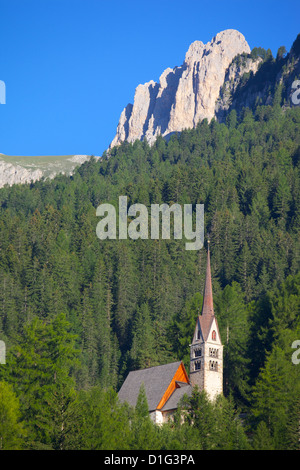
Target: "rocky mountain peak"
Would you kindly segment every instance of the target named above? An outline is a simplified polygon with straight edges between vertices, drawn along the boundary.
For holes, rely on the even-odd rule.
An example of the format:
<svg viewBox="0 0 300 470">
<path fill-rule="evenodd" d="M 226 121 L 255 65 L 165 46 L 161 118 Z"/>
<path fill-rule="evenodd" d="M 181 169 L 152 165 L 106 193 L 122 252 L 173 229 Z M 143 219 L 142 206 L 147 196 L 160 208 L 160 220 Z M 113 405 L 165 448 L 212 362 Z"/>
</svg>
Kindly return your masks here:
<svg viewBox="0 0 300 470">
<path fill-rule="evenodd" d="M 198 40 L 194 41 L 190 46 L 185 56 L 185 60 L 181 66 L 173 68 L 167 68 L 161 75 L 158 84 L 152 80 L 136 88 L 133 104 L 127 105 L 122 112 L 117 129 L 116 135 L 110 147 L 120 144 L 124 140 L 132 142 L 146 138 L 151 145 L 159 134 L 166 136 L 184 129 L 195 127 L 199 121 L 205 118 L 212 119 L 215 115 L 215 108 L 225 77 L 226 71 L 235 56 L 244 53 L 250 54 L 250 47 L 242 34 L 236 30 L 228 29 L 217 34 L 211 41 L 206 44 Z"/>
<path fill-rule="evenodd" d="M 195 40 L 190 46 L 185 56 L 185 63 L 187 64 L 191 64 L 196 61 L 201 59 L 203 55 L 203 51 L 205 48 L 205 46 L 202 41 Z"/>
</svg>

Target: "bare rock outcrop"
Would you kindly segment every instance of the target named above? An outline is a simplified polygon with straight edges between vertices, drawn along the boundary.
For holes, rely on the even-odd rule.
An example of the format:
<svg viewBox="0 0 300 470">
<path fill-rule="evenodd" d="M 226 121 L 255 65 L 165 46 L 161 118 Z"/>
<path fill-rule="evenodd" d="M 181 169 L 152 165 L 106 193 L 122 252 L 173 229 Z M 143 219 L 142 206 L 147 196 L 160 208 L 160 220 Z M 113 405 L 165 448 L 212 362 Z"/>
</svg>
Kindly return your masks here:
<svg viewBox="0 0 300 470">
<path fill-rule="evenodd" d="M 14 184 L 20 184 L 32 182 L 41 179 L 44 173 L 39 169 L 34 170 L 32 171 L 18 165 L 14 165 L 0 160 L 0 188 L 6 185 L 12 186 Z"/>
<path fill-rule="evenodd" d="M 111 148 L 125 140 L 132 142 L 146 138 L 151 145 L 159 133 L 163 136 L 189 128 L 195 127 L 199 121 L 205 118 L 211 120 L 215 115 L 216 103 L 219 97 L 221 88 L 225 79 L 226 72 L 233 59 L 240 54 L 250 54 L 250 47 L 241 33 L 232 29 L 228 29 L 217 34 L 207 45 L 200 41 L 196 41 L 191 44 L 186 54 L 184 63 L 179 67 L 165 69 L 161 76 L 158 83 L 151 81 L 136 88 L 133 105 L 129 104 L 122 112 L 117 129 L 116 135 L 111 144 Z"/>
<path fill-rule="evenodd" d="M 9 157 L 3 154 L 0 154 L 0 189 L 6 185 L 11 186 L 15 184 L 22 184 L 34 182 L 43 178 L 53 179 L 57 174 L 62 174 L 71 175 L 74 171 L 75 168 L 91 158 L 89 155 L 74 155 L 59 157 Z"/>
</svg>

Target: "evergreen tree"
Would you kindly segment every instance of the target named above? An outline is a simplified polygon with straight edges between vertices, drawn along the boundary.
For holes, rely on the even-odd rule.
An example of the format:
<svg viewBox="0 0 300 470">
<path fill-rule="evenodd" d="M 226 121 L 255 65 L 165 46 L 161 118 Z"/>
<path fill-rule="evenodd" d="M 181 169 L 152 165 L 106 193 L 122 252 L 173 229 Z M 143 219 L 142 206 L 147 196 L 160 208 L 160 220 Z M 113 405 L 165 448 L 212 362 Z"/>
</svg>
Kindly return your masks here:
<svg viewBox="0 0 300 470">
<path fill-rule="evenodd" d="M 25 431 L 24 424 L 21 420 L 20 405 L 19 401 L 11 385 L 1 380 L 0 385 L 0 450 L 15 450 L 22 449 L 23 445 L 23 440 L 25 436 Z"/>
<path fill-rule="evenodd" d="M 200 293 L 196 293 L 191 300 L 187 301 L 185 306 L 183 310 L 173 324 L 172 333 L 174 343 L 174 347 L 176 348 L 177 357 L 181 359 L 184 363 L 187 370 L 189 369 L 190 359 L 190 350 L 189 346 L 191 343 L 194 333 L 195 326 L 197 318 L 201 313 L 202 305 L 203 301 L 203 297 Z"/>
<path fill-rule="evenodd" d="M 182 407 L 187 410 L 185 418 L 188 425 L 192 425 L 194 430 L 197 435 L 197 439 L 200 450 L 209 450 L 214 448 L 214 437 L 215 421 L 213 409 L 213 404 L 209 400 L 205 391 L 200 392 L 194 387 L 191 397 L 183 401 Z"/>
<path fill-rule="evenodd" d="M 46 324 L 36 319 L 26 327 L 24 334 L 16 347 L 9 352 L 7 362 L 9 367 L 6 371 L 5 376 L 17 391 L 21 406 L 21 415 L 27 427 L 27 440 L 26 445 L 30 448 L 51 448 L 53 439 L 53 420 L 57 419 L 60 410 L 66 408 L 74 388 L 75 383 L 70 374 L 76 363 L 76 357 L 77 353 L 74 347 L 74 336 L 68 332 L 69 325 L 66 321 L 64 315 L 58 315 L 52 323 Z M 65 425 L 61 420 L 60 429 Z M 60 398 L 58 403 L 57 398 L 58 393 Z"/>
<path fill-rule="evenodd" d="M 287 424 L 286 435 L 287 433 L 286 440 L 286 448 L 290 450 L 300 450 L 300 395 L 297 395 L 291 405 L 290 409 L 288 411 Z"/>
<path fill-rule="evenodd" d="M 255 385 L 253 392 L 253 403 L 252 410 L 255 417 L 265 422 L 272 437 L 275 449 L 279 450 L 287 448 L 287 441 L 288 411 L 296 399 L 299 393 L 300 382 L 298 368 L 291 362 L 291 355 L 287 355 L 282 349 L 275 345 L 267 358 L 265 366 L 262 370 Z"/>
<path fill-rule="evenodd" d="M 147 398 L 144 385 L 143 383 L 140 388 L 138 396 L 134 414 L 131 425 L 131 430 L 132 438 L 130 444 L 130 449 L 136 449 L 151 450 L 159 448 L 160 444 L 158 438 L 157 426 L 153 423 L 149 415 Z"/>
<path fill-rule="evenodd" d="M 260 421 L 254 434 L 253 440 L 253 444 L 252 446 L 254 450 L 274 450 L 273 445 L 269 430 L 264 421 Z"/>
<path fill-rule="evenodd" d="M 217 296 L 215 296 L 216 311 L 215 313 L 217 317 L 221 336 L 224 347 L 223 355 L 224 361 L 224 391 L 227 396 L 231 391 L 237 399 L 246 398 L 249 388 L 248 383 L 248 366 L 249 360 L 247 356 L 249 336 L 248 332 L 249 330 L 246 306 L 243 300 L 241 286 L 235 282 L 231 286 L 227 285 L 223 291 Z"/>
<path fill-rule="evenodd" d="M 132 369 L 141 369 L 156 365 L 157 365 L 155 354 L 154 337 L 154 330 L 148 304 L 144 304 L 138 309 L 132 329 L 133 338 L 130 352 L 131 366 Z"/>
<path fill-rule="evenodd" d="M 130 434 L 129 420 L 130 414 L 127 406 L 119 404 L 116 392 L 111 389 L 104 391 L 99 387 L 95 387 L 87 391 L 81 391 L 79 395 L 77 408 L 77 421 L 79 422 L 80 442 L 77 449 L 84 450 L 123 450 L 129 448 Z"/>
<path fill-rule="evenodd" d="M 223 450 L 245 450 L 250 448 L 243 425 L 239 417 L 239 411 L 236 409 L 232 394 L 227 399 L 220 395 L 214 404 L 214 409 L 216 418 L 214 438 L 216 447 Z"/>
</svg>

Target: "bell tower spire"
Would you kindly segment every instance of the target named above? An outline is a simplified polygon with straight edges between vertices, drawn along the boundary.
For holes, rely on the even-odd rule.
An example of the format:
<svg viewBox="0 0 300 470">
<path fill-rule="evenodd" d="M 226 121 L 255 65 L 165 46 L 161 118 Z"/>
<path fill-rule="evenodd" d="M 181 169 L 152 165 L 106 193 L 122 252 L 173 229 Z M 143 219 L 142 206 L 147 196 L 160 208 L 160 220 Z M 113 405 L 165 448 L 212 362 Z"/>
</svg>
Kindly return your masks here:
<svg viewBox="0 0 300 470">
<path fill-rule="evenodd" d="M 202 314 L 198 316 L 193 339 L 190 348 L 190 381 L 193 387 L 197 385 L 200 391 L 205 389 L 210 399 L 214 399 L 219 394 L 223 394 L 223 347 L 221 341 L 217 320 L 214 313 L 211 272 L 210 259 L 210 244 L 208 240 L 206 274 L 203 298 Z"/>
<path fill-rule="evenodd" d="M 203 301 L 202 312 L 202 316 L 206 315 L 210 315 L 214 316 L 213 298 L 212 287 L 211 273 L 210 258 L 210 242 L 208 239 L 207 260 L 206 274 L 205 283 Z"/>
</svg>

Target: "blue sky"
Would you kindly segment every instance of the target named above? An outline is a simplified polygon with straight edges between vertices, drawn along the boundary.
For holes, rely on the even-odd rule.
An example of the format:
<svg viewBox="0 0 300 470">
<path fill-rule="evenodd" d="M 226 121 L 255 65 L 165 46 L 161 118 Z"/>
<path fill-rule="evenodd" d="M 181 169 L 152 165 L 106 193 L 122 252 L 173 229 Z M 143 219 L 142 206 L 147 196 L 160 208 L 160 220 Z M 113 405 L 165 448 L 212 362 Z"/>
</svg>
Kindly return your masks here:
<svg viewBox="0 0 300 470">
<path fill-rule="evenodd" d="M 10 155 L 49 155 L 88 154 L 101 155 L 114 137 L 121 110 L 133 99 L 136 86 L 152 79 L 157 81 L 164 68 L 182 64 L 189 45 L 195 40 L 210 41 L 215 34 L 225 29 L 232 28 L 239 30 L 245 37 L 251 48 L 258 46 L 271 49 L 274 56 L 282 44 L 289 50 L 299 31 L 300 0 L 272 1 L 192 0 L 115 1 L 111 0 L 0 0 L 1 37 L 0 58 L 0 79 L 6 83 L 6 105 L 0 105 L 0 152 Z"/>
</svg>

